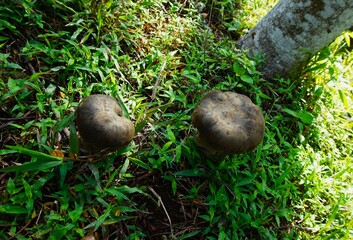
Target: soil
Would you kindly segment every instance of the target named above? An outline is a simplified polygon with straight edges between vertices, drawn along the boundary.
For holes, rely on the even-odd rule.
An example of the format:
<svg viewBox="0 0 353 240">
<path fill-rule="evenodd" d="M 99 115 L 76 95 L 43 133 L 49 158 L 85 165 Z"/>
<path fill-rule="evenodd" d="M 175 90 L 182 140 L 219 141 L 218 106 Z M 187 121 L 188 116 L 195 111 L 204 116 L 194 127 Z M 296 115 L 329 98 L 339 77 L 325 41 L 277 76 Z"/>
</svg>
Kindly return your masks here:
<svg viewBox="0 0 353 240">
<path fill-rule="evenodd" d="M 154 183 L 149 185 L 149 194 L 152 198 L 138 196 L 139 199 L 134 199 L 134 201 L 141 204 L 146 203 L 145 212 L 140 214 L 137 219 L 133 224 L 138 227 L 147 235 L 146 239 L 174 239 L 182 236 L 188 233 L 200 230 L 201 231 L 207 227 L 207 223 L 200 218 L 199 217 L 200 214 L 206 214 L 207 210 L 206 205 L 202 200 L 186 198 L 187 192 L 187 187 L 184 189 L 178 188 L 175 194 L 173 193 L 170 181 L 164 181 L 159 177 L 153 176 Z M 193 236 L 193 239 L 202 239 L 201 234 Z M 185 186 L 191 183 L 185 183 Z M 152 179 L 150 177 L 147 181 Z"/>
</svg>

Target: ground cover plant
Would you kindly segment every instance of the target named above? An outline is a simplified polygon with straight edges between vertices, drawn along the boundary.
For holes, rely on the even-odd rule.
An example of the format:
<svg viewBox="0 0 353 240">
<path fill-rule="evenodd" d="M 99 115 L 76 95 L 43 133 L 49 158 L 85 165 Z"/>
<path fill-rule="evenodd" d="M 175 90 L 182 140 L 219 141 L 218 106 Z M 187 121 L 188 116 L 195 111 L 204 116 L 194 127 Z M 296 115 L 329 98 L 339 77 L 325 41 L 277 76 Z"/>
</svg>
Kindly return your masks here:
<svg viewBox="0 0 353 240">
<path fill-rule="evenodd" d="M 66 0 L 46 1 L 16 0 L 11 4 L 0 0 L 0 230 L 0 239 L 274 239 L 348 239 L 353 237 L 353 175 L 352 106 L 353 87 L 350 81 L 352 75 L 351 33 L 347 32 L 316 55 L 298 79 L 265 79 L 257 69 L 264 59 L 249 59 L 244 52 L 237 50 L 237 39 L 256 23 L 273 5 L 275 1 L 115 1 L 111 0 L 99 1 Z M 233 91 L 247 95 L 262 109 L 266 124 L 265 136 L 262 143 L 255 151 L 225 158 L 221 163 L 205 159 L 198 153 L 193 137 L 195 129 L 191 124 L 191 114 L 203 96 L 211 89 Z M 135 123 L 136 133 L 132 143 L 110 154 L 91 154 L 77 135 L 74 112 L 82 98 L 95 93 L 107 94 L 118 100 L 126 117 Z"/>
</svg>

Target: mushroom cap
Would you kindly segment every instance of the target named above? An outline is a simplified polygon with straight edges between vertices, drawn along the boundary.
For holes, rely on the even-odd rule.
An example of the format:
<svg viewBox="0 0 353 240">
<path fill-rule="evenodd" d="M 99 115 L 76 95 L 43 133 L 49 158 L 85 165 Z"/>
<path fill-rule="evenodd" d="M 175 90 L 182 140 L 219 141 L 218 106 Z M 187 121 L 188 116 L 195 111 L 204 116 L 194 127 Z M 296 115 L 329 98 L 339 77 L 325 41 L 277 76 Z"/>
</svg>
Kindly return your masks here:
<svg viewBox="0 0 353 240">
<path fill-rule="evenodd" d="M 118 102 L 113 98 L 107 95 L 99 94 L 91 95 L 83 99 L 76 110 L 76 121 L 80 135 L 84 141 L 91 145 L 93 149 L 98 150 L 109 149 L 114 150 L 127 145 L 134 138 L 135 131 L 133 123 L 122 115 L 122 110 Z"/>
<path fill-rule="evenodd" d="M 244 95 L 232 92 L 211 91 L 203 98 L 192 114 L 192 122 L 198 130 L 196 137 L 197 144 L 209 151 L 214 152 L 218 152 L 226 154 L 230 154 L 241 153 L 255 149 L 261 142 L 264 136 L 265 124 L 263 116 L 259 107 L 252 103 L 251 99 Z"/>
</svg>

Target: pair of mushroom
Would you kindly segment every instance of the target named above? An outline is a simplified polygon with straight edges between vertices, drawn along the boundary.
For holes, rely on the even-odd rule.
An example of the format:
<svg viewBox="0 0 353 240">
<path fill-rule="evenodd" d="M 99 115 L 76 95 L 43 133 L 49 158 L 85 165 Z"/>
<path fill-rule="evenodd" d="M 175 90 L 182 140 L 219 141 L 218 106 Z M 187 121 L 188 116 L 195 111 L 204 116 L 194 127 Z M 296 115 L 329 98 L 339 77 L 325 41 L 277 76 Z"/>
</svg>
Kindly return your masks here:
<svg viewBox="0 0 353 240">
<path fill-rule="evenodd" d="M 253 150 L 259 145 L 263 138 L 265 126 L 263 116 L 259 107 L 253 104 L 247 96 L 232 92 L 210 91 L 202 100 L 192 114 L 192 122 L 198 130 L 195 136 L 196 143 L 203 151 L 206 157 L 224 156 Z M 135 132 L 134 126 L 132 122 L 123 116 L 121 107 L 115 99 L 106 95 L 97 94 L 85 98 L 79 105 L 77 109 L 76 115 L 79 132 L 83 140 L 89 144 L 94 150 L 99 151 L 104 149 L 115 150 L 128 144 L 133 139 Z"/>
</svg>

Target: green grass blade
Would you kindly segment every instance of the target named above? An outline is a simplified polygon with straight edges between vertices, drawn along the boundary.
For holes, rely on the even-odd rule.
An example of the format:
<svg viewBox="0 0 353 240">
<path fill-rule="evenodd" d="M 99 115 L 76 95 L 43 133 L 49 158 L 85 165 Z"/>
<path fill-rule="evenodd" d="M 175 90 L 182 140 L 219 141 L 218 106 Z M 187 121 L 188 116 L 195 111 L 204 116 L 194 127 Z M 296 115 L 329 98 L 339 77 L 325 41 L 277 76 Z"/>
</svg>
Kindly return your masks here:
<svg viewBox="0 0 353 240">
<path fill-rule="evenodd" d="M 0 172 L 12 172 L 31 171 L 39 171 L 49 169 L 58 165 L 62 164 L 64 158 L 52 156 L 48 154 L 43 153 L 31 150 L 18 146 L 5 146 L 8 148 L 15 151 L 38 159 L 36 162 L 28 162 L 21 165 L 16 166 L 12 166 L 1 169 L 0 168 Z"/>
<path fill-rule="evenodd" d="M 79 153 L 79 142 L 76 131 L 75 125 L 72 122 L 70 125 L 70 140 L 69 138 L 70 146 L 70 152 L 71 152 L 78 155 Z"/>
<path fill-rule="evenodd" d="M 7 148 L 13 150 L 22 154 L 28 155 L 34 158 L 41 159 L 39 160 L 57 161 L 63 161 L 63 158 L 54 156 L 40 152 L 32 150 L 18 146 L 12 146 L 6 145 Z"/>
<path fill-rule="evenodd" d="M 0 156 L 3 155 L 11 154 L 12 153 L 16 153 L 16 151 L 14 150 L 7 149 L 4 149 L 0 150 Z"/>
<path fill-rule="evenodd" d="M 21 165 L 17 166 L 5 167 L 7 168 L 0 169 L 0 172 L 21 172 L 36 171 L 40 171 L 52 168 L 53 167 L 60 165 L 64 161 L 56 161 L 58 160 L 52 161 L 39 160 L 35 162 L 25 163 Z"/>
<path fill-rule="evenodd" d="M 334 207 L 331 214 L 328 219 L 325 225 L 321 230 L 320 228 L 320 232 L 325 232 L 330 226 L 335 219 L 338 212 L 339 212 L 339 208 L 341 204 L 342 199 L 342 195 L 341 194 L 340 198 L 339 198 L 337 203 Z"/>
<path fill-rule="evenodd" d="M 152 171 L 152 168 L 146 163 L 136 158 L 134 158 L 130 157 L 129 160 L 135 164 L 149 171 Z"/>
<path fill-rule="evenodd" d="M 6 204 L 4 205 L 0 205 L 0 213 L 12 214 L 16 215 L 17 214 L 28 214 L 28 210 L 27 209 L 20 206 Z"/>
</svg>

